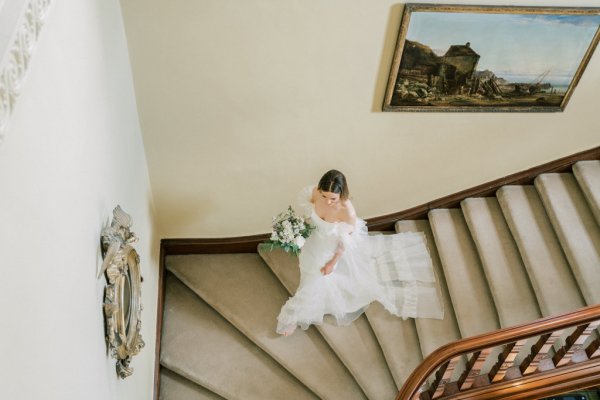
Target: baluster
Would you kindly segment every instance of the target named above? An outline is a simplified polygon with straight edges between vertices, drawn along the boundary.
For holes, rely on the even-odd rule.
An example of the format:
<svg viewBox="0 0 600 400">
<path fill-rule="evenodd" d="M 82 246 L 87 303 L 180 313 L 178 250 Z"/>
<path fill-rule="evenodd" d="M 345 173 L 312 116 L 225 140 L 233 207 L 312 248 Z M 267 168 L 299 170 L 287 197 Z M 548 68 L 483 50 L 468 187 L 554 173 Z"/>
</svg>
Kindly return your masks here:
<svg viewBox="0 0 600 400">
<path fill-rule="evenodd" d="M 502 347 L 492 347 L 483 350 L 478 353 L 480 353 L 476 359 L 474 364 L 463 385 L 460 386 L 460 390 L 465 390 L 475 386 L 476 383 L 480 384 L 482 382 L 479 380 L 482 376 L 487 378 L 488 374 L 484 373 L 480 375 L 481 371 L 486 367 L 488 367 L 487 363 L 492 361 L 496 358 L 500 358 L 500 354 L 502 353 Z M 493 368 L 496 362 L 491 368 Z"/>
<path fill-rule="evenodd" d="M 569 364 L 577 351 L 581 350 L 585 342 L 596 328 L 600 325 L 600 321 L 593 321 L 593 322 L 579 326 L 577 328 L 566 340 L 566 344 L 557 352 L 553 358 L 554 365 L 558 367 Z"/>
<path fill-rule="evenodd" d="M 431 396 L 432 399 L 436 399 L 440 397 L 445 394 L 446 388 L 450 383 L 452 377 L 461 363 L 462 359 L 462 354 L 451 359 L 448 366 L 444 372 L 439 384 Z"/>
<path fill-rule="evenodd" d="M 465 369 L 455 383 L 455 386 L 452 391 L 454 393 L 469 387 L 473 383 L 471 382 L 467 387 L 467 381 L 474 371 L 473 368 L 477 363 L 483 351 L 475 351 L 468 359 Z M 445 394 L 451 394 L 447 392 L 449 391 L 444 391 Z"/>
<path fill-rule="evenodd" d="M 505 361 L 501 366 L 498 372 L 494 378 L 493 376 L 492 382 L 498 382 L 504 379 L 505 376 L 509 369 L 509 368 L 513 368 L 519 356 L 523 350 L 524 346 L 532 341 L 532 338 L 518 340 L 510 352 Z"/>
<path fill-rule="evenodd" d="M 519 349 L 517 349 L 515 353 L 515 349 L 520 342 L 520 349 L 525 341 L 520 341 L 507 344 L 503 347 L 502 353 L 498 354 L 496 363 L 490 369 L 489 373 L 480 375 L 476 377 L 471 387 L 482 387 L 498 381 L 504 377 L 504 373 L 510 364 L 517 356 Z M 512 359 L 508 359 L 512 356 Z"/>
<path fill-rule="evenodd" d="M 547 371 L 556 368 L 557 364 L 564 356 L 578 337 L 579 337 L 585 328 L 585 326 L 578 326 L 565 338 L 564 342 L 565 344 L 558 349 L 553 355 L 551 354 L 544 358 L 539 361 L 537 371 Z M 554 331 L 553 335 L 557 333 Z"/>
<path fill-rule="evenodd" d="M 594 331 L 594 338 L 587 347 L 585 351 L 585 353 L 588 359 L 591 359 L 595 357 L 599 357 L 600 355 L 600 335 L 596 332 L 598 331 Z"/>
<path fill-rule="evenodd" d="M 412 396 L 411 400 L 431 400 L 431 398 L 425 386 L 427 386 L 426 382 L 425 384 L 423 384 L 421 389 L 416 393 Z"/>
<path fill-rule="evenodd" d="M 435 373 L 435 377 L 433 381 L 427 390 L 420 393 L 419 398 L 421 400 L 432 400 L 433 396 L 438 389 L 442 383 L 446 372 L 449 366 L 450 362 L 451 361 L 447 361 L 439 367 Z"/>
<path fill-rule="evenodd" d="M 559 330 L 551 333 L 548 338 L 539 350 L 537 354 L 533 359 L 530 364 L 522 374 L 525 375 L 535 372 L 538 368 L 542 360 L 549 357 L 553 356 L 554 344 L 559 341 L 564 331 L 565 330 Z"/>
<path fill-rule="evenodd" d="M 530 366 L 534 361 L 540 351 L 548 339 L 550 338 L 551 334 L 545 334 L 540 336 L 536 343 L 531 346 L 531 351 L 523 360 L 519 365 L 508 368 L 505 374 L 504 380 L 509 380 L 518 378 L 522 377 L 524 373 Z M 537 362 L 536 367 L 537 369 Z"/>
</svg>

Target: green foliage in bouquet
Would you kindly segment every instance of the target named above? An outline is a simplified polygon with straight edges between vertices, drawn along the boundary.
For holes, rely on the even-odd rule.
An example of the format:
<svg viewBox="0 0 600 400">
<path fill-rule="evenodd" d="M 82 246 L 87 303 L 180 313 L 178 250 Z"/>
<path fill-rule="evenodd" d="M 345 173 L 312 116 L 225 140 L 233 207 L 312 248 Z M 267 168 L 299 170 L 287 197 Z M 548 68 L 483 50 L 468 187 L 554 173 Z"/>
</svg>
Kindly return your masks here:
<svg viewBox="0 0 600 400">
<path fill-rule="evenodd" d="M 271 250 L 275 247 L 279 247 L 286 251 L 298 255 L 306 240 L 310 235 L 314 227 L 306 222 L 303 218 L 297 215 L 290 205 L 288 209 L 274 217 L 272 223 L 272 230 L 270 239 L 265 242 L 271 245 Z"/>
</svg>

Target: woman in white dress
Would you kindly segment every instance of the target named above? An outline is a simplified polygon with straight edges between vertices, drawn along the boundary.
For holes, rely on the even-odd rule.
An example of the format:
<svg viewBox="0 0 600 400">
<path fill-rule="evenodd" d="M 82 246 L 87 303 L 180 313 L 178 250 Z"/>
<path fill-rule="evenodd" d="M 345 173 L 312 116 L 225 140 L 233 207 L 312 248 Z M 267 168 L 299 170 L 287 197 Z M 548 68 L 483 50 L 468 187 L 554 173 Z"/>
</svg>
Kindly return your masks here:
<svg viewBox="0 0 600 400">
<path fill-rule="evenodd" d="M 329 170 L 320 180 L 317 186 L 310 186 L 303 189 L 299 196 L 300 210 L 315 228 L 304 244 L 299 257 L 301 277 L 299 286 L 294 296 L 289 299 L 282 308 L 278 318 L 277 332 L 287 336 L 299 326 L 305 330 L 312 324 L 322 324 L 324 315 L 332 315 L 338 325 L 347 325 L 360 316 L 371 302 L 378 301 L 391 313 L 402 318 L 443 318 L 443 309 L 439 290 L 428 251 L 424 234 L 411 232 L 389 235 L 368 235 L 365 221 L 357 217 L 349 196 L 348 186 L 344 175 L 336 170 Z"/>
</svg>

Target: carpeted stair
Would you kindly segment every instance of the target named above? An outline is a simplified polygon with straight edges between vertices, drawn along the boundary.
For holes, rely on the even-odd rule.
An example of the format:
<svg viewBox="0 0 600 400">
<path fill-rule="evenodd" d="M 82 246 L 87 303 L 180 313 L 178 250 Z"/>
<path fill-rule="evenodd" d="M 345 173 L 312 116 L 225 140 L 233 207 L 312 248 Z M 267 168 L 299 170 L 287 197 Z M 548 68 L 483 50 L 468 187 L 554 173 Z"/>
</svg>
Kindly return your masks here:
<svg viewBox="0 0 600 400">
<path fill-rule="evenodd" d="M 600 302 L 600 161 L 581 161 L 574 165 L 572 173 L 549 173 L 538 176 L 532 185 L 501 187 L 494 197 L 464 199 L 459 208 L 430 210 L 427 220 L 397 221 L 396 232 L 422 231 L 426 234 L 432 259 L 440 283 L 446 313 L 443 320 L 417 319 L 402 320 L 392 316 L 377 304 L 371 305 L 363 316 L 348 327 L 336 327 L 329 322 L 303 331 L 299 329 L 288 338 L 275 334 L 276 317 L 282 305 L 298 286 L 299 274 L 296 257 L 265 245 L 258 246 L 258 254 L 208 254 L 168 256 L 160 361 L 161 400 L 208 399 L 248 400 L 307 399 L 349 399 L 392 400 L 413 369 L 436 348 L 457 339 L 518 324 L 545 316 L 555 315 Z M 461 372 L 464 362 L 460 359 L 453 366 L 455 375 Z M 482 364 L 476 370 L 482 372 L 490 367 Z"/>
</svg>

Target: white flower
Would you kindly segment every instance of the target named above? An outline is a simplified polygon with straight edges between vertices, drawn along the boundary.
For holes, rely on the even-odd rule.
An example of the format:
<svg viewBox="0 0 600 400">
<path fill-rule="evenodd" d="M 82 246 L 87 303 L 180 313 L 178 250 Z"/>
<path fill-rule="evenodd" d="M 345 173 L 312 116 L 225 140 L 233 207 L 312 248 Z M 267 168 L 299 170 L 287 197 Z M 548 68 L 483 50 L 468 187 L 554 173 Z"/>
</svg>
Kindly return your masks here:
<svg viewBox="0 0 600 400">
<path fill-rule="evenodd" d="M 288 209 L 274 217 L 272 221 L 272 231 L 270 237 L 271 244 L 282 247 L 287 251 L 292 251 L 297 254 L 300 248 L 304 246 L 306 240 L 305 238 L 309 235 L 312 228 L 305 220 L 304 218 L 297 215 L 291 207 L 288 207 Z"/>
<path fill-rule="evenodd" d="M 305 243 L 305 238 L 301 236 L 297 236 L 294 240 L 294 244 L 296 244 L 299 249 L 302 248 Z"/>
</svg>

